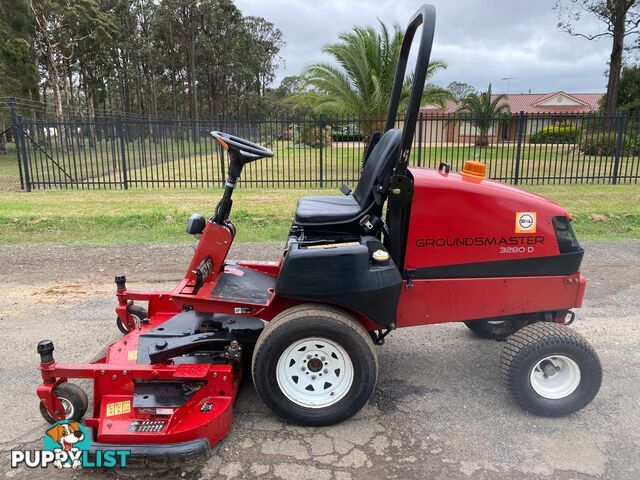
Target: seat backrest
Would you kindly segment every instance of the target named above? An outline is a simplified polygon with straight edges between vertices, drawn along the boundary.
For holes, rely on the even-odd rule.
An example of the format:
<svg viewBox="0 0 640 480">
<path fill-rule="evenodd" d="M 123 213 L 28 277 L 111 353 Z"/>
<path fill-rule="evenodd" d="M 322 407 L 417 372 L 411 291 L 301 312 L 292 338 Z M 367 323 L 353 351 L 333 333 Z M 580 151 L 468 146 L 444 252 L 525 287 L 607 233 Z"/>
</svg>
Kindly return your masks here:
<svg viewBox="0 0 640 480">
<path fill-rule="evenodd" d="M 390 129 L 382 135 L 366 162 L 357 185 L 353 193 L 354 198 L 362 208 L 368 207 L 374 200 L 374 190 L 377 185 L 385 185 L 387 180 L 391 177 L 394 167 L 400 153 L 402 130 L 396 129 Z"/>
</svg>

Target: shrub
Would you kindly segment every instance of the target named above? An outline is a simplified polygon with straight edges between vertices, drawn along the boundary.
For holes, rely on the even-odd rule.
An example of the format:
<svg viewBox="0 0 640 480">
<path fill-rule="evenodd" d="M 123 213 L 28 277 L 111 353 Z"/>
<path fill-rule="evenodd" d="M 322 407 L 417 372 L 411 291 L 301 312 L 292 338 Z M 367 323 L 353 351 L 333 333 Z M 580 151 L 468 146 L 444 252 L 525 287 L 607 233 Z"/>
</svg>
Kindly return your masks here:
<svg viewBox="0 0 640 480">
<path fill-rule="evenodd" d="M 319 126 L 311 124 L 303 125 L 294 124 L 289 129 L 289 140 L 295 145 L 317 148 L 322 144 L 323 147 L 331 147 L 332 143 L 330 126 L 326 125 L 322 131 Z"/>
<path fill-rule="evenodd" d="M 583 141 L 582 148 L 583 152 L 588 155 L 601 156 L 611 156 L 615 155 L 618 142 L 618 135 L 612 132 L 602 133 L 594 131 Z M 640 137 L 636 138 L 627 135 L 623 135 L 621 146 L 621 153 L 623 156 L 640 154 Z"/>
<path fill-rule="evenodd" d="M 553 126 L 544 127 L 536 131 L 536 133 L 532 134 L 529 139 L 531 143 L 548 144 L 577 143 L 579 140 L 581 131 L 578 127 L 571 125 L 560 126 L 552 125 Z"/>
<path fill-rule="evenodd" d="M 363 140 L 364 136 L 359 133 L 332 133 L 331 136 L 332 140 L 336 142 L 345 142 L 354 141 L 358 142 Z"/>
<path fill-rule="evenodd" d="M 331 136 L 332 140 L 337 142 L 356 141 L 362 141 L 364 137 L 359 128 L 357 124 L 347 124 L 340 127 L 333 127 L 331 132 Z"/>
</svg>

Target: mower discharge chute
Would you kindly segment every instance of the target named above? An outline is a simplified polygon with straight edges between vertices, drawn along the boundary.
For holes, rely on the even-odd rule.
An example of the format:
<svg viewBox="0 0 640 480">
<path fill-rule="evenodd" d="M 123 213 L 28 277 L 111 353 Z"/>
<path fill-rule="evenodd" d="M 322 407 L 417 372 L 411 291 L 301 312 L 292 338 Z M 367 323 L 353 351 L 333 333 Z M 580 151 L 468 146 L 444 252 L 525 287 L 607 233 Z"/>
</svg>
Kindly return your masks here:
<svg viewBox="0 0 640 480">
<path fill-rule="evenodd" d="M 200 238 L 185 276 L 171 292 L 142 292 L 128 289 L 124 275 L 116 276 L 118 325 L 125 335 L 108 347 L 104 356 L 89 364 L 60 364 L 53 359 L 54 344 L 47 340 L 38 344 L 43 382 L 38 388 L 42 414 L 50 422 L 66 419 L 82 420 L 93 436 L 92 451 L 108 449 L 130 450 L 130 464 L 186 465 L 209 457 L 210 447 L 229 432 L 233 405 L 245 365 L 249 364 L 257 393 L 274 412 L 289 422 L 314 426 L 332 425 L 353 416 L 369 400 L 379 374 L 375 348 L 395 328 L 459 321 L 481 336 L 506 340 L 500 362 L 509 389 L 524 408 L 542 416 L 566 415 L 587 405 L 598 392 L 602 374 L 599 359 L 586 340 L 565 325 L 573 320 L 572 308 L 581 306 L 586 281 L 579 271 L 583 254 L 571 227 L 571 217 L 565 209 L 539 196 L 485 178 L 483 164 L 468 161 L 458 174 L 443 163 L 438 170 L 408 167 L 435 26 L 435 9 L 425 4 L 411 19 L 402 45 L 384 133 L 372 142 L 356 189 L 342 188 L 344 196 L 304 197 L 299 202 L 280 262 L 231 262 L 226 257 L 237 230 L 229 219 L 234 188 L 245 164 L 273 156 L 272 151 L 236 136 L 216 131 L 210 133 L 229 154 L 229 173 L 222 198 L 210 220 L 196 213 L 189 219 L 187 232 Z M 413 84 L 402 130 L 394 128 L 411 45 L 419 25 L 422 29 Z M 93 380 L 92 412 L 87 418 L 88 395 L 69 378 Z"/>
</svg>

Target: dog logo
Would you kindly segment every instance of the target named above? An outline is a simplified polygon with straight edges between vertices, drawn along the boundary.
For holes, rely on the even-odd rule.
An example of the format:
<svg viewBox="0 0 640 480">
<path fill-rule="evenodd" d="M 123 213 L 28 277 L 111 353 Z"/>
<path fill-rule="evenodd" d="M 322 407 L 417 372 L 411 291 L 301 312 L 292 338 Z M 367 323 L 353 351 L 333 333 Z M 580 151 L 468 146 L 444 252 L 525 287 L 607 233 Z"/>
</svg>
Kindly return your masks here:
<svg viewBox="0 0 640 480">
<path fill-rule="evenodd" d="M 57 468 L 72 468 L 76 469 L 82 465 L 81 458 L 83 451 L 88 449 L 90 445 L 89 436 L 81 423 L 76 421 L 62 421 L 56 423 L 46 431 L 44 442 L 45 449 L 54 451 L 57 455 L 54 464 Z"/>
</svg>

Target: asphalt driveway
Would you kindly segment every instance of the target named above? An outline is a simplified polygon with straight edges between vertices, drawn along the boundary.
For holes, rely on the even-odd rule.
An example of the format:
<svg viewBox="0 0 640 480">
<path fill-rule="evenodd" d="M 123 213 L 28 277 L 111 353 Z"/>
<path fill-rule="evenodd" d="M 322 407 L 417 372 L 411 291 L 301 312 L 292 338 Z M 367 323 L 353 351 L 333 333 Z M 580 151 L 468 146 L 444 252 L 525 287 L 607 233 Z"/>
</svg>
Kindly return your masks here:
<svg viewBox="0 0 640 480">
<path fill-rule="evenodd" d="M 244 385 L 236 405 L 234 424 L 230 435 L 216 446 L 214 457 L 199 470 L 179 473 L 184 478 L 303 478 L 318 479 L 378 478 L 571 479 L 604 478 L 638 480 L 640 472 L 640 241 L 588 244 L 583 272 L 589 280 L 586 301 L 573 327 L 592 341 L 602 360 L 604 376 L 601 392 L 588 408 L 563 419 L 543 419 L 523 412 L 508 395 L 499 374 L 500 343 L 476 338 L 461 324 L 413 328 L 394 332 L 379 350 L 380 382 L 369 404 L 351 420 L 331 428 L 303 428 L 284 424 L 263 405 L 249 383 Z M 39 381 L 35 348 L 38 339 L 54 339 L 58 360 L 85 362 L 119 334 L 114 325 L 113 275 L 125 271 L 131 288 L 171 288 L 182 274 L 191 252 L 188 244 L 174 246 L 85 247 L 81 246 L 0 246 L 0 320 L 3 332 L 0 353 L 0 414 L 3 426 L 0 441 L 0 470 L 6 478 L 85 478 L 87 471 L 57 472 L 9 468 L 9 451 L 13 448 L 39 449 L 46 425 L 38 413 L 35 389 Z M 281 245 L 237 245 L 231 253 L 234 258 L 274 260 L 280 252 Z M 92 478 L 112 477 L 113 473 L 93 472 Z"/>
</svg>

